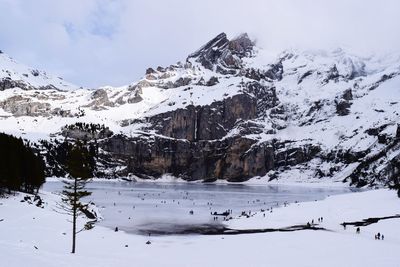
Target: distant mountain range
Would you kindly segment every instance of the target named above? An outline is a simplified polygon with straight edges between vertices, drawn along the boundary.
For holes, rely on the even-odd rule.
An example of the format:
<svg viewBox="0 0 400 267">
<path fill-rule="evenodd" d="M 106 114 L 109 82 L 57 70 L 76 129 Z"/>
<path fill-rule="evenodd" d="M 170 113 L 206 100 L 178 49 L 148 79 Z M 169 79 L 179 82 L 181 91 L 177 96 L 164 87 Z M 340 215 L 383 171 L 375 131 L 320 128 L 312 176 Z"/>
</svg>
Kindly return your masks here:
<svg viewBox="0 0 400 267">
<path fill-rule="evenodd" d="M 113 177 L 133 175 L 143 178 L 155 178 L 168 174 L 188 180 L 216 180 L 243 181 L 253 177 L 267 176 L 268 179 L 349 181 L 357 185 L 387 185 L 399 183 L 400 151 L 400 116 L 400 55 L 359 57 L 340 49 L 333 51 L 308 51 L 286 50 L 272 59 L 268 52 L 260 48 L 245 34 L 229 40 L 223 32 L 181 62 L 165 67 L 148 68 L 143 79 L 126 86 L 86 89 L 18 63 L 4 53 L 0 53 L 0 131 L 22 137 L 33 142 L 45 157 L 49 168 L 48 175 L 62 175 L 62 142 L 80 139 L 93 147 L 97 176 Z"/>
</svg>

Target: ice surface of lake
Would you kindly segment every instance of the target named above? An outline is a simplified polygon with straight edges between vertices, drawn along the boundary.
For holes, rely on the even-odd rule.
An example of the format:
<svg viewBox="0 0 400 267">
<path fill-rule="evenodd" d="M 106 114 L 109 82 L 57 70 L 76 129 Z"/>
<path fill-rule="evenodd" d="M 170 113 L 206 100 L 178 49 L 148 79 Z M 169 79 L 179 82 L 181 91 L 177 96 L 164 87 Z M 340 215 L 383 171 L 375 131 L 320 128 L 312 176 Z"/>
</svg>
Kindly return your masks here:
<svg viewBox="0 0 400 267">
<path fill-rule="evenodd" d="M 101 181 L 95 181 L 87 184 L 87 189 L 94 193 L 86 200 L 91 200 L 99 207 L 104 218 L 99 224 L 113 229 L 117 227 L 122 230 L 133 233 L 143 233 L 150 229 L 168 229 L 190 225 L 217 224 L 223 223 L 223 216 L 218 216 L 217 222 L 211 213 L 220 213 L 229 209 L 233 210 L 232 216 L 237 216 L 244 212 L 256 212 L 262 209 L 266 210 L 286 203 L 320 200 L 330 195 L 352 192 L 355 189 L 336 187 L 332 188 L 324 187 L 319 188 L 315 187 L 280 185 L 260 185 L 226 184 L 182 183 L 133 182 Z M 62 190 L 62 182 L 47 182 L 44 186 L 44 190 L 53 192 Z"/>
</svg>

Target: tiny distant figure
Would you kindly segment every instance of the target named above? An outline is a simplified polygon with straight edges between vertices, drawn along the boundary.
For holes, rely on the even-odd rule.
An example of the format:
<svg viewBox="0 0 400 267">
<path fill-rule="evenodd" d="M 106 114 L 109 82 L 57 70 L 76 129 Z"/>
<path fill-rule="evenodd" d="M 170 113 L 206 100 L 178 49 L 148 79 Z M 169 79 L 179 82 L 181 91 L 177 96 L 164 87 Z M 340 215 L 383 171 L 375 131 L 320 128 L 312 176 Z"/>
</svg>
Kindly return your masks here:
<svg viewBox="0 0 400 267">
<path fill-rule="evenodd" d="M 323 222 L 323 217 L 321 217 L 321 222 Z"/>
<path fill-rule="evenodd" d="M 375 240 L 377 240 L 377 235 L 375 233 Z"/>
<path fill-rule="evenodd" d="M 381 235 L 378 231 L 377 238 L 379 241 L 381 236 Z"/>
<path fill-rule="evenodd" d="M 118 232 L 119 231 L 118 227 L 115 227 L 115 232 Z"/>
<path fill-rule="evenodd" d="M 314 220 L 313 218 L 311 224 L 314 224 Z"/>
<path fill-rule="evenodd" d="M 356 232 L 358 234 L 360 234 L 360 227 L 357 227 Z"/>
<path fill-rule="evenodd" d="M 193 215 L 195 213 L 193 212 L 195 211 L 191 210 L 189 211 L 190 215 Z"/>
<path fill-rule="evenodd" d="M 384 240 L 384 235 L 382 233 L 381 239 Z"/>
<path fill-rule="evenodd" d="M 318 218 L 318 222 L 320 222 L 320 218 Z"/>
<path fill-rule="evenodd" d="M 265 217 L 265 213 L 264 212 L 263 217 Z"/>
</svg>

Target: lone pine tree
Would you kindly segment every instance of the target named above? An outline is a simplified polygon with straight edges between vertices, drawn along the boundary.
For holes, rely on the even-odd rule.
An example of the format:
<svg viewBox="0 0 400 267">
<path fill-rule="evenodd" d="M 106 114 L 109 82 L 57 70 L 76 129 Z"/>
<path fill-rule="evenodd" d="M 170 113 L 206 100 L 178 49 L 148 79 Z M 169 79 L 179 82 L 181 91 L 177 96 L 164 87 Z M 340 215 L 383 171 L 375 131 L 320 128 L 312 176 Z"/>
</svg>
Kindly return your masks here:
<svg viewBox="0 0 400 267">
<path fill-rule="evenodd" d="M 92 171 L 88 151 L 78 140 L 68 152 L 66 164 L 66 169 L 69 175 L 68 179 L 64 180 L 64 186 L 61 208 L 68 214 L 72 216 L 72 223 L 73 227 L 72 232 L 72 253 L 75 253 L 77 228 L 76 225 L 77 217 L 81 212 L 83 205 L 81 202 L 81 198 L 91 195 L 85 188 L 87 182 L 92 176 Z"/>
</svg>

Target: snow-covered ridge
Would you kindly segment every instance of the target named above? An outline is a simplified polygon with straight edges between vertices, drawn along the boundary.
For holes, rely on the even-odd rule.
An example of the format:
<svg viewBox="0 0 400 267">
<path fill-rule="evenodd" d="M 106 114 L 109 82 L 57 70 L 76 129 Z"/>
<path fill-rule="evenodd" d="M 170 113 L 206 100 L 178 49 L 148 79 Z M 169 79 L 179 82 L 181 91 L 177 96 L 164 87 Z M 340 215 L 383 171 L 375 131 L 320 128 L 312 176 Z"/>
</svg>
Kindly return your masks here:
<svg viewBox="0 0 400 267">
<path fill-rule="evenodd" d="M 0 90 L 3 90 L 15 87 L 21 87 L 26 90 L 33 89 L 55 89 L 64 91 L 69 90 L 74 90 L 79 88 L 76 85 L 66 82 L 60 77 L 55 77 L 49 74 L 44 71 L 37 70 L 24 65 L 16 61 L 5 53 L 0 50 Z"/>
</svg>

